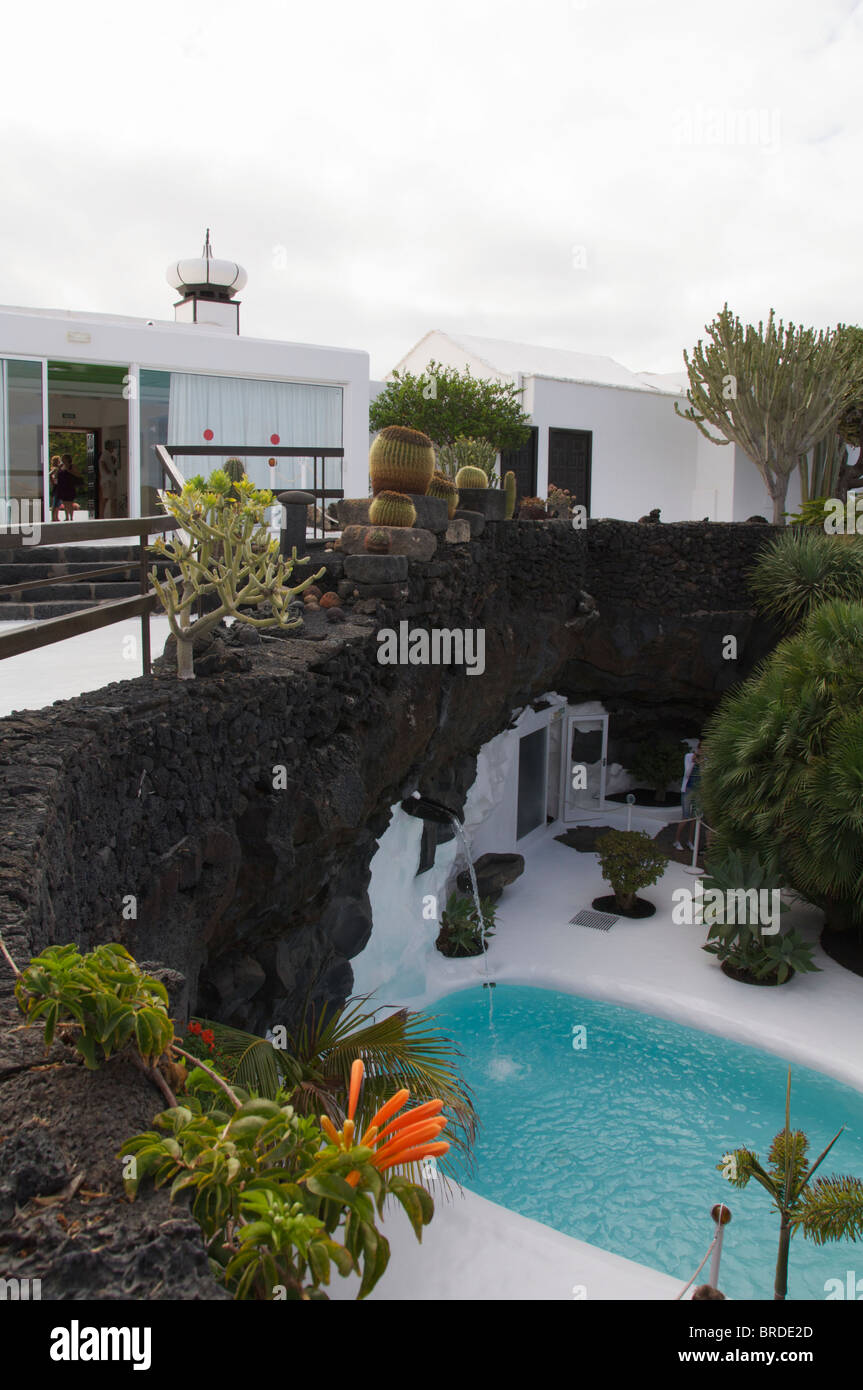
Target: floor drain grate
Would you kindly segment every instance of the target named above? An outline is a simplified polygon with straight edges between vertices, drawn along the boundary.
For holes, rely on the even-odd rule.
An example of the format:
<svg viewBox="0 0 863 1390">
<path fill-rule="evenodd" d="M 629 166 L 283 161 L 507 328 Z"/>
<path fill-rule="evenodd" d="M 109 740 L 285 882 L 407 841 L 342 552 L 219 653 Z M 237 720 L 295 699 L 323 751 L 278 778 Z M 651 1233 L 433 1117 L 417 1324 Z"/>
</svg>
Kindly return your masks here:
<svg viewBox="0 0 863 1390">
<path fill-rule="evenodd" d="M 570 920 L 570 925 L 587 927 L 607 932 L 613 924 L 618 920 L 617 916 L 606 912 L 591 910 L 582 910 Z"/>
</svg>

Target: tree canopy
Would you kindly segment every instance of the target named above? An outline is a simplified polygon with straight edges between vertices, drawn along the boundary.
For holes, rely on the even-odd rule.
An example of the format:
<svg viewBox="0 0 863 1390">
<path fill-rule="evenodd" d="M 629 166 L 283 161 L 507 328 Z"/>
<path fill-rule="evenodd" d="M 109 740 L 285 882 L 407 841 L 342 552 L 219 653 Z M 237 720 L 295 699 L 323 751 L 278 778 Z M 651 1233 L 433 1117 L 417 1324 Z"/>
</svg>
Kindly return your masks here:
<svg viewBox="0 0 863 1390">
<path fill-rule="evenodd" d="M 390 425 L 408 426 L 426 433 L 438 448 L 453 444 L 458 437 L 489 440 L 497 451 L 519 448 L 529 438 L 530 420 L 520 403 L 521 389 L 511 383 L 475 378 L 467 367 L 461 370 L 451 366 L 443 366 L 432 360 L 422 375 L 394 370 L 391 380 L 370 406 L 370 427 L 376 431 Z"/>
</svg>

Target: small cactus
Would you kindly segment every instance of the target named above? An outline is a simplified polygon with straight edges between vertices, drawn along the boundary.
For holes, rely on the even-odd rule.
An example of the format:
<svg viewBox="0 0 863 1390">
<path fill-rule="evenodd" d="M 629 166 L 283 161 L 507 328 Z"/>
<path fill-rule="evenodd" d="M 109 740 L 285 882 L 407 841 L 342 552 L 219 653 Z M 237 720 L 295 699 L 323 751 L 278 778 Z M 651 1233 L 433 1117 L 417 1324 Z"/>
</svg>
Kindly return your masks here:
<svg viewBox="0 0 863 1390">
<path fill-rule="evenodd" d="M 390 552 L 390 538 L 388 532 L 379 528 L 375 528 L 367 531 L 364 540 L 364 548 L 368 553 L 379 554 L 385 554 Z"/>
<path fill-rule="evenodd" d="M 371 447 L 369 461 L 372 490 L 375 495 L 388 491 L 409 494 L 426 495 L 435 467 L 434 446 L 428 436 L 417 430 L 400 426 L 388 426 L 381 430 Z"/>
<path fill-rule="evenodd" d="M 383 526 L 407 528 L 413 527 L 416 521 L 416 509 L 408 496 L 395 491 L 382 491 L 374 497 L 369 508 L 369 521 L 374 526 Z"/>
<path fill-rule="evenodd" d="M 458 489 L 452 480 L 439 471 L 436 471 L 429 486 L 427 495 L 447 502 L 449 519 L 453 518 L 458 505 L 459 495 Z"/>
<path fill-rule="evenodd" d="M 504 483 L 504 488 L 506 496 L 506 504 L 505 517 L 507 520 L 513 518 L 516 503 L 517 487 L 516 477 L 513 471 L 509 471 L 505 474 Z"/>
<path fill-rule="evenodd" d="M 225 471 L 232 483 L 237 483 L 242 481 L 245 475 L 245 470 L 242 462 L 239 458 L 233 457 L 226 460 L 223 467 Z"/>
<path fill-rule="evenodd" d="M 456 486 L 460 489 L 488 489 L 489 482 L 487 474 L 480 468 L 468 465 L 459 470 L 455 478 Z"/>
</svg>

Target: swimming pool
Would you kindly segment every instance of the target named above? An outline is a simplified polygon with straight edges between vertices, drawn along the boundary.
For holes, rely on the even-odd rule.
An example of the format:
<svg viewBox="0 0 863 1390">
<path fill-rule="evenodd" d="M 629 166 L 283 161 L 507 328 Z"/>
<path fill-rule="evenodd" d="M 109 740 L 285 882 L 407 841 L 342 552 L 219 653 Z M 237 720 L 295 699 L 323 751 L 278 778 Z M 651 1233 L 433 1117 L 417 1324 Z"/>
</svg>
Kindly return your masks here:
<svg viewBox="0 0 863 1390">
<path fill-rule="evenodd" d="M 714 1167 L 728 1151 L 746 1145 L 765 1162 L 771 1140 L 783 1124 L 787 1063 L 772 1054 L 620 1006 L 532 987 L 501 984 L 493 991 L 493 1020 L 490 1027 L 488 991 L 477 987 L 445 997 L 428 1009 L 463 1051 L 462 1073 L 473 1091 L 481 1126 L 467 1187 L 505 1207 L 595 1245 L 687 1281 L 703 1257 L 713 1232 L 711 1205 L 723 1200 L 733 1213 L 724 1238 L 720 1284 L 729 1299 L 772 1298 L 779 1218 L 767 1193 L 753 1180 L 744 1190 L 733 1188 Z M 792 1123 L 809 1135 L 811 1162 L 844 1123 L 846 1129 L 819 1172 L 863 1175 L 863 1094 L 810 1069 L 792 1065 Z M 819 1247 L 797 1234 L 791 1242 L 788 1298 L 826 1298 L 825 1281 L 838 1278 L 845 1287 L 849 1270 L 863 1280 L 863 1243 L 841 1242 Z"/>
</svg>

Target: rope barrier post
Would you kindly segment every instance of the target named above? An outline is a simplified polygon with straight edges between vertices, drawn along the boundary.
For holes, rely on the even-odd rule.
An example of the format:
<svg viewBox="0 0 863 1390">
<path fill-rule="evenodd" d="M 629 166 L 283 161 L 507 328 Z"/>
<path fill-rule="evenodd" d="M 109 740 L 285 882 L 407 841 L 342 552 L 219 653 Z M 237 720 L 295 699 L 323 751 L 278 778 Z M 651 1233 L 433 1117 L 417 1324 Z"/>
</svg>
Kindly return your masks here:
<svg viewBox="0 0 863 1390">
<path fill-rule="evenodd" d="M 718 1288 L 719 1270 L 724 1229 L 731 1219 L 731 1213 L 728 1207 L 722 1202 L 713 1206 L 711 1210 L 711 1216 L 717 1227 L 716 1238 L 711 1261 L 709 1282 L 714 1288 Z"/>
<path fill-rule="evenodd" d="M 692 868 L 696 870 L 699 850 L 702 820 L 700 816 L 696 818 L 694 839 L 693 846 L 693 851 Z"/>
</svg>

